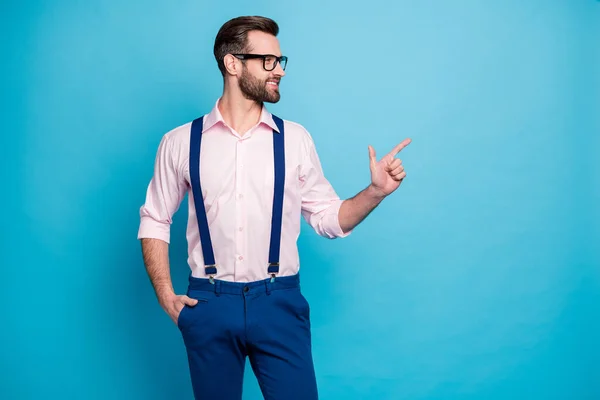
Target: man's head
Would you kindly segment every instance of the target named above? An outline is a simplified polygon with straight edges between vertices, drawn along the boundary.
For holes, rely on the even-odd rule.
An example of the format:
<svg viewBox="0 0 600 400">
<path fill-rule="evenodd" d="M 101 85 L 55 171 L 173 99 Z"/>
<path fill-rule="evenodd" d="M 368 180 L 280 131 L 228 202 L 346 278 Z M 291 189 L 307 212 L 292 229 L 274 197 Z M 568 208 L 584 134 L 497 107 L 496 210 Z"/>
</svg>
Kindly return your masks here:
<svg viewBox="0 0 600 400">
<path fill-rule="evenodd" d="M 223 25 L 216 36 L 214 47 L 214 54 L 221 72 L 227 84 L 235 84 L 246 98 L 260 103 L 265 102 L 277 103 L 280 99 L 279 88 L 279 81 L 285 74 L 284 69 L 288 58 L 281 59 L 281 53 L 277 36 L 279 28 L 276 22 L 268 18 L 255 16 L 234 18 Z"/>
</svg>

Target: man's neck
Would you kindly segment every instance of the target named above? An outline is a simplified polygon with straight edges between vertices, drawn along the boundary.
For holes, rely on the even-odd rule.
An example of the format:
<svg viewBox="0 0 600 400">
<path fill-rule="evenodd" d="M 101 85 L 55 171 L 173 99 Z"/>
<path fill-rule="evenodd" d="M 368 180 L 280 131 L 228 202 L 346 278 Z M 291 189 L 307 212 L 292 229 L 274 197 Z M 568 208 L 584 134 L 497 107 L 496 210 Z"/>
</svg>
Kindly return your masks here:
<svg viewBox="0 0 600 400">
<path fill-rule="evenodd" d="M 235 95 L 225 90 L 218 104 L 218 106 L 225 123 L 242 136 L 259 122 L 263 105 L 251 100 L 249 100 L 240 95 Z"/>
</svg>

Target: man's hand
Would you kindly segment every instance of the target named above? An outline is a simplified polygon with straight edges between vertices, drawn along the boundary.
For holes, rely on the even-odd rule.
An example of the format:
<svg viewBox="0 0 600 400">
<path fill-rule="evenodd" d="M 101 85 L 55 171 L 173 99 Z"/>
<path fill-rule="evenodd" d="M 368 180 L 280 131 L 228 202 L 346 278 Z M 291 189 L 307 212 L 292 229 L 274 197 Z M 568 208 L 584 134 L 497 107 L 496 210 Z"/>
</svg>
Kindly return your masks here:
<svg viewBox="0 0 600 400">
<path fill-rule="evenodd" d="M 160 303 L 162 307 L 167 313 L 171 318 L 176 325 L 181 311 L 185 305 L 192 307 L 198 303 L 198 300 L 190 298 L 186 295 L 177 295 L 173 293 L 161 297 Z"/>
<path fill-rule="evenodd" d="M 370 166 L 371 174 L 371 186 L 382 196 L 386 196 L 390 194 L 398 188 L 406 176 L 406 173 L 400 159 L 394 157 L 403 149 L 410 144 L 412 140 L 408 138 L 403 141 L 394 148 L 391 152 L 386 155 L 379 161 L 377 161 L 375 151 L 373 147 L 369 145 Z"/>
</svg>

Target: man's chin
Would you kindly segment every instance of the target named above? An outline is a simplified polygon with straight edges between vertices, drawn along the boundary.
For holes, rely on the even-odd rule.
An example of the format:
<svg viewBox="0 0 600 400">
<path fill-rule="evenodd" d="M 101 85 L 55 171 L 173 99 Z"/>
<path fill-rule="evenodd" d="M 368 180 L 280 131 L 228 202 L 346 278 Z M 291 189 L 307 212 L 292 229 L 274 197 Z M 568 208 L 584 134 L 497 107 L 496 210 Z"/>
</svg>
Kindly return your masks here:
<svg viewBox="0 0 600 400">
<path fill-rule="evenodd" d="M 265 102 L 270 103 L 275 103 L 279 102 L 279 101 L 281 97 L 279 93 L 280 92 L 275 92 L 277 93 L 272 96 L 267 96 L 269 97 L 265 98 Z"/>
</svg>

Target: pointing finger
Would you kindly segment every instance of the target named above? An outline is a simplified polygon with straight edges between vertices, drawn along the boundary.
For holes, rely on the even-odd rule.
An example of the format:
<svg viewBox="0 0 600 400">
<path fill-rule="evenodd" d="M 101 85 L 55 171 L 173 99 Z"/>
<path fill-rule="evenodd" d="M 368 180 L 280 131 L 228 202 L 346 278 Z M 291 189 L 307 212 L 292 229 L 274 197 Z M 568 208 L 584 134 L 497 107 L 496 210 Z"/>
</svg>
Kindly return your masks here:
<svg viewBox="0 0 600 400">
<path fill-rule="evenodd" d="M 404 140 L 393 149 L 389 154 L 390 156 L 395 157 L 398 153 L 412 142 L 413 141 L 409 138 L 408 138 Z"/>
</svg>

